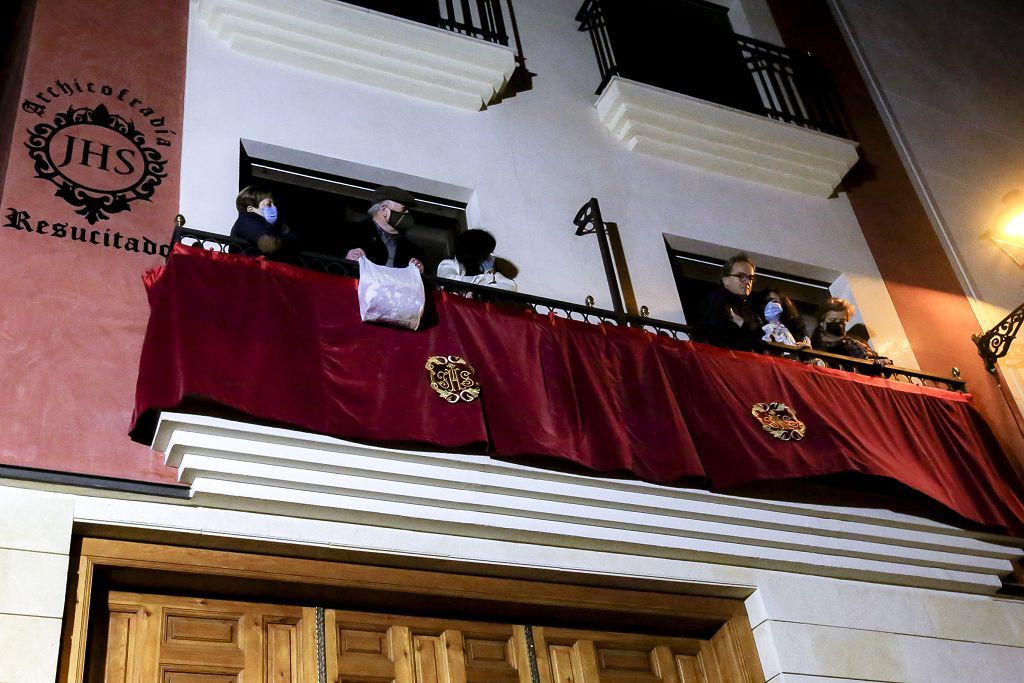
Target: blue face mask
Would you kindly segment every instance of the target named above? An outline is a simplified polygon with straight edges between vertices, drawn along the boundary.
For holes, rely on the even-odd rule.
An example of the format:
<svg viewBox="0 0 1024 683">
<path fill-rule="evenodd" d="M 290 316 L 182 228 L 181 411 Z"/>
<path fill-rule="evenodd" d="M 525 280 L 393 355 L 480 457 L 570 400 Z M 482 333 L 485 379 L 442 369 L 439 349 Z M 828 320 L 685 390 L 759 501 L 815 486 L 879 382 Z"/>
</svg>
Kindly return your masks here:
<svg viewBox="0 0 1024 683">
<path fill-rule="evenodd" d="M 490 255 L 480 263 L 481 272 L 486 272 L 494 268 L 495 264 L 495 259 L 493 255 Z"/>
<path fill-rule="evenodd" d="M 271 205 L 259 208 L 260 213 L 268 223 L 273 224 L 277 221 L 278 213 L 276 206 Z"/>
<path fill-rule="evenodd" d="M 783 308 L 780 302 L 771 301 L 766 304 L 764 313 L 766 320 L 773 322 L 778 320 L 781 316 Z"/>
</svg>

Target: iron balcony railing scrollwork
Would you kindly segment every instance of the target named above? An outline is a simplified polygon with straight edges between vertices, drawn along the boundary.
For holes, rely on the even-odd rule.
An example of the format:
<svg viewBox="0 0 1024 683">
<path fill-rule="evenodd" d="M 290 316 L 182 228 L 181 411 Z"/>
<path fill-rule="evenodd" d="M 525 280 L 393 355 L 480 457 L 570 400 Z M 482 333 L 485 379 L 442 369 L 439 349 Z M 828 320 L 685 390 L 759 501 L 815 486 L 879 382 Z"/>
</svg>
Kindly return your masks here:
<svg viewBox="0 0 1024 683">
<path fill-rule="evenodd" d="M 698 329 L 691 325 L 616 312 L 612 310 L 461 282 L 424 274 L 423 279 L 426 287 L 527 310 L 542 315 L 553 315 L 585 323 L 632 327 L 681 341 L 706 338 Z M 967 382 L 959 377 L 948 377 L 890 365 L 880 365 L 873 362 L 805 348 L 798 348 L 767 342 L 752 343 L 751 351 L 855 373 L 963 393 Z M 224 235 L 178 226 L 173 233 L 172 242 L 227 253 L 259 256 L 260 252 L 246 242 Z M 353 277 L 358 277 L 359 270 L 357 262 L 322 254 L 306 252 L 292 252 L 273 259 L 314 271 Z"/>
<path fill-rule="evenodd" d="M 674 40 L 686 44 L 686 38 L 664 36 L 682 29 L 659 17 L 651 17 L 647 25 L 654 29 L 640 39 L 630 36 L 631 27 L 616 25 L 623 13 L 615 14 L 610 10 L 619 0 L 585 0 L 576 15 L 579 30 L 589 32 L 602 79 L 596 92 L 600 94 L 615 75 L 635 80 L 807 128 L 851 139 L 850 127 L 841 107 L 831 75 L 813 54 L 789 49 L 727 31 L 714 53 L 694 56 L 694 50 L 684 53 L 671 65 L 652 65 L 649 56 L 644 58 L 644 40 Z M 703 79 L 695 77 L 696 70 L 715 71 Z M 666 77 L 666 73 L 674 70 L 679 78 Z M 642 8 L 626 9 L 630 12 L 640 12 Z M 714 64 L 714 59 L 729 63 Z M 685 0 L 696 5 L 699 0 Z M 700 27 L 686 27 L 693 31 Z"/>
<path fill-rule="evenodd" d="M 522 50 L 512 0 L 417 0 L 343 0 L 349 4 L 373 10 L 419 23 L 440 28 L 488 42 L 509 46 L 510 38 L 514 41 L 518 60 L 521 64 Z"/>
</svg>

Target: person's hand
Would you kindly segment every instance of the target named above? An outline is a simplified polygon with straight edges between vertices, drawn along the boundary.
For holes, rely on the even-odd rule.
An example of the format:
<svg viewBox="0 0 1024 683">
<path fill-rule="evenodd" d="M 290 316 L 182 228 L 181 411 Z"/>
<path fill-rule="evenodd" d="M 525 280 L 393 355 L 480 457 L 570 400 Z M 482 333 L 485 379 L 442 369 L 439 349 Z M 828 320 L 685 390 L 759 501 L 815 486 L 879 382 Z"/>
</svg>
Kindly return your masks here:
<svg viewBox="0 0 1024 683">
<path fill-rule="evenodd" d="M 732 321 L 739 327 L 742 327 L 744 324 L 744 320 L 741 316 L 737 315 L 735 311 L 730 308 L 729 310 Z"/>
<path fill-rule="evenodd" d="M 282 240 L 271 235 L 262 235 L 258 238 L 256 246 L 263 254 L 271 254 L 280 249 L 283 244 Z"/>
<path fill-rule="evenodd" d="M 410 258 L 409 263 L 415 266 L 419 270 L 422 275 L 425 269 L 424 264 L 415 258 Z"/>
<path fill-rule="evenodd" d="M 362 257 L 365 256 L 365 252 L 360 248 L 353 248 L 347 252 L 345 258 L 349 260 L 357 260 Z"/>
</svg>

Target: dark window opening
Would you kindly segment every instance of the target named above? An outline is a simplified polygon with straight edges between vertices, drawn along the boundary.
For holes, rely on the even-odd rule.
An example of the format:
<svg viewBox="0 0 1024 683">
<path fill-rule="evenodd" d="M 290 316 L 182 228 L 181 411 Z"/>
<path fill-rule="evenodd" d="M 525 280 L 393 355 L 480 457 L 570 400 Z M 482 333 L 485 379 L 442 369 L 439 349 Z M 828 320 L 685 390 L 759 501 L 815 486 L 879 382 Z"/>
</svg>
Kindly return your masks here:
<svg viewBox="0 0 1024 683">
<path fill-rule="evenodd" d="M 365 219 L 373 189 L 380 184 L 355 178 L 348 178 L 249 156 L 243 147 L 240 151 L 239 189 L 255 183 L 272 191 L 282 221 L 299 236 L 298 250 L 343 258 L 350 243 L 349 232 L 352 224 Z M 413 211 L 416 226 L 405 235 L 422 250 L 427 274 L 435 273 L 439 262 L 451 255 L 455 238 L 466 230 L 465 203 L 441 197 L 422 194 L 411 190 L 418 203 Z"/>
<path fill-rule="evenodd" d="M 711 293 L 721 286 L 721 267 L 726 260 L 707 256 L 685 252 L 667 247 L 679 296 L 687 322 L 698 326 L 703 324 L 704 302 Z M 817 314 L 819 306 L 832 295 L 829 282 L 790 274 L 757 266 L 757 280 L 752 292 L 752 297 L 768 289 L 774 289 L 791 299 L 803 318 L 809 336 L 817 325 Z M 866 326 L 859 323 L 851 327 L 849 334 L 869 342 Z"/>
</svg>

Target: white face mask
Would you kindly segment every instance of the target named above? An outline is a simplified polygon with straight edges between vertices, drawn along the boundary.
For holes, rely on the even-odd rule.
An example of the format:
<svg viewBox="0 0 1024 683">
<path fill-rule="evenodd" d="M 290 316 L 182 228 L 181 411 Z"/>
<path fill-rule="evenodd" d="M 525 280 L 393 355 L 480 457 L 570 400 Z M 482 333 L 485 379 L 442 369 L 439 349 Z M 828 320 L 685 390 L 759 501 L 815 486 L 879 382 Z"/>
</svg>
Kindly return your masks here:
<svg viewBox="0 0 1024 683">
<path fill-rule="evenodd" d="M 773 322 L 777 321 L 781 316 L 783 310 L 782 303 L 771 301 L 766 304 L 764 313 L 766 320 Z"/>
</svg>

